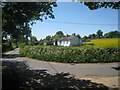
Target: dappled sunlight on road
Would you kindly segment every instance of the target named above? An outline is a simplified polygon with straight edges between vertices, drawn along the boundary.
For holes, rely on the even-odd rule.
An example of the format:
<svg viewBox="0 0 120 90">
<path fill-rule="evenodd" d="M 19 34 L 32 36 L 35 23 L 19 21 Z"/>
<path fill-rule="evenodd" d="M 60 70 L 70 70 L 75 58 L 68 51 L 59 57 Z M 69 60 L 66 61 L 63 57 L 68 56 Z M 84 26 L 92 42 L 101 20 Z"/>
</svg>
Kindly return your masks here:
<svg viewBox="0 0 120 90">
<path fill-rule="evenodd" d="M 13 89 L 13 88 L 17 90 L 17 89 L 21 88 L 26 89 L 24 88 L 28 89 L 32 89 L 34 90 L 42 88 L 54 88 L 52 89 L 59 88 L 72 88 L 76 90 L 81 89 L 92 88 L 105 89 L 107 90 L 108 88 L 102 84 L 94 83 L 89 80 L 80 79 L 76 79 L 73 77 L 66 77 L 70 75 L 69 74 L 59 73 L 58 75 L 57 73 L 53 75 L 52 75 L 46 72 L 48 71 L 44 69 L 38 70 L 29 70 L 29 68 L 25 63 L 25 62 L 9 61 L 3 61 L 3 66 L 2 64 L 3 70 L 3 89 L 8 89 L 6 90 L 12 89 Z"/>
</svg>

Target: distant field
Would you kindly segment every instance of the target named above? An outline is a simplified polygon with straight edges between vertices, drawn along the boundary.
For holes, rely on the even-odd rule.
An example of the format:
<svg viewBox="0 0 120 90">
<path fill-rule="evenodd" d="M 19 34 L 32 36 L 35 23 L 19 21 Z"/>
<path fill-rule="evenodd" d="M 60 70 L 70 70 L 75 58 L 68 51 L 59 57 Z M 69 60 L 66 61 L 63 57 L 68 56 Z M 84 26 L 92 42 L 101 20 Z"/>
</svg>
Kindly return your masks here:
<svg viewBox="0 0 120 90">
<path fill-rule="evenodd" d="M 83 44 L 87 44 L 86 45 L 82 47 L 87 47 L 100 48 L 118 48 L 119 45 L 120 47 L 120 44 L 117 42 L 120 42 L 120 38 L 114 38 L 110 39 L 99 39 L 91 40 L 91 42 L 83 42 Z M 90 45 L 93 44 L 95 45 Z"/>
</svg>

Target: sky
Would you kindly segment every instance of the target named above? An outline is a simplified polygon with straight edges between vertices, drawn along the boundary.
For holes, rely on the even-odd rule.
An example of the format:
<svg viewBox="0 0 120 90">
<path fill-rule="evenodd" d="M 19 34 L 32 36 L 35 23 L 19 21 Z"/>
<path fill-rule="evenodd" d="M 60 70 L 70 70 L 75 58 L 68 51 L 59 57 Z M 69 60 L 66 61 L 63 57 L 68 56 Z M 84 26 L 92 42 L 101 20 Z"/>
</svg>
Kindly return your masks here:
<svg viewBox="0 0 120 90">
<path fill-rule="evenodd" d="M 57 2 L 58 7 L 53 7 L 53 13 L 55 17 L 55 19 L 53 19 L 47 18 L 49 19 L 42 21 L 44 22 L 38 21 L 36 21 L 36 25 L 35 23 L 31 28 L 32 28 L 32 35 L 37 37 L 38 40 L 42 39 L 49 35 L 53 36 L 58 31 L 62 31 L 66 36 L 66 34 L 70 34 L 70 35 L 74 33 L 78 34 L 82 37 L 86 35 L 87 37 L 90 34 L 96 33 L 98 29 L 103 31 L 103 34 L 114 30 L 118 30 L 118 25 L 117 27 L 118 21 L 118 10 L 116 10 L 108 8 L 103 8 L 95 10 L 92 10 L 88 9 L 88 7 L 78 2 Z"/>
</svg>

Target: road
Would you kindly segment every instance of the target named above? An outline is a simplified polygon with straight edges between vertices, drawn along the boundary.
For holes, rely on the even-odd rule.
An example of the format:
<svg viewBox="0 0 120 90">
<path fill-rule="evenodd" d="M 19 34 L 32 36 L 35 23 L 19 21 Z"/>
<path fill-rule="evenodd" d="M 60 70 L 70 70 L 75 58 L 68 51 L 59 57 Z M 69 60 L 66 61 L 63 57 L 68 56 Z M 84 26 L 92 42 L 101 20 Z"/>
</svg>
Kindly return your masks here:
<svg viewBox="0 0 120 90">
<path fill-rule="evenodd" d="M 2 58 L 3 62 L 4 60 L 15 61 L 25 61 L 27 65 L 28 65 L 30 69 L 35 70 L 33 69 L 37 70 L 40 69 L 38 70 L 46 69 L 48 73 L 50 73 L 51 74 L 64 72 L 69 73 L 78 77 L 87 76 L 107 76 L 107 75 L 112 76 L 116 76 L 118 75 L 118 71 L 119 70 L 113 69 L 118 67 L 118 63 L 113 63 L 101 64 L 102 63 L 95 64 L 65 64 L 61 63 L 49 62 L 37 60 L 28 58 L 29 57 L 23 57 L 19 56 L 19 48 L 16 49 L 7 53 L 6 52 L 6 56 L 9 56 L 5 58 Z"/>
</svg>

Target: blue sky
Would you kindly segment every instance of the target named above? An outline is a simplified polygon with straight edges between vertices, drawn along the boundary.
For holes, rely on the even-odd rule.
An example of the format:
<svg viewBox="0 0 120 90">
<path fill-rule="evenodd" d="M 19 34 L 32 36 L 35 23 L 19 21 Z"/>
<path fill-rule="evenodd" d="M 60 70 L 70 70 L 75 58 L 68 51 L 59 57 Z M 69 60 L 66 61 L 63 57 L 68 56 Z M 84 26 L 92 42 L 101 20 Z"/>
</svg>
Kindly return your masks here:
<svg viewBox="0 0 120 90">
<path fill-rule="evenodd" d="M 63 31 L 64 34 L 70 34 L 74 33 L 79 34 L 83 37 L 83 36 L 88 35 L 93 33 L 97 33 L 95 32 L 100 29 L 105 33 L 106 33 L 113 30 L 118 30 L 118 26 L 116 25 L 98 25 L 100 24 L 118 24 L 118 10 L 111 9 L 107 8 L 108 9 L 103 8 L 95 10 L 92 10 L 88 9 L 88 7 L 80 3 L 76 2 L 58 2 L 57 4 L 58 6 L 53 8 L 53 13 L 55 17 L 55 19 L 49 19 L 42 21 L 44 22 L 37 21 L 32 27 L 32 35 L 37 37 L 38 40 L 42 39 L 40 38 L 44 38 L 48 35 L 49 35 L 53 36 L 57 31 Z M 74 23 L 74 24 L 66 23 L 56 23 L 56 21 L 59 22 L 70 22 Z M 91 25 L 84 25 L 80 23 L 85 23 L 89 24 Z M 76 23 L 78 23 L 80 24 L 75 24 Z M 95 25 L 96 23 L 97 25 Z"/>
</svg>

